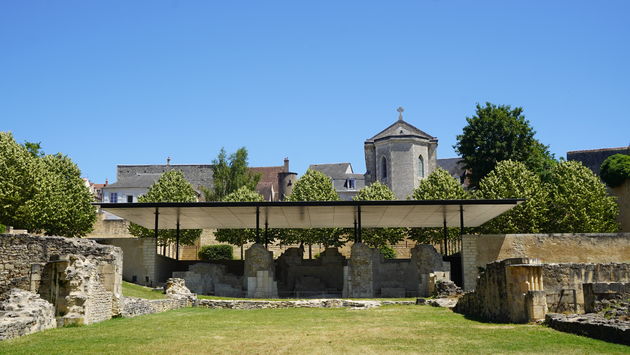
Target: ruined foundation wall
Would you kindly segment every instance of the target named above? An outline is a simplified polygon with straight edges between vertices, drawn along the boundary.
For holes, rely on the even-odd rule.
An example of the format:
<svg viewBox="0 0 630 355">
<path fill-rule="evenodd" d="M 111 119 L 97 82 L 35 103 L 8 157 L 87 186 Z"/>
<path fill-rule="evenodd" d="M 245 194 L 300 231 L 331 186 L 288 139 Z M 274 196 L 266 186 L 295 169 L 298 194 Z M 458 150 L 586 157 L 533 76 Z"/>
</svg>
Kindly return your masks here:
<svg viewBox="0 0 630 355">
<path fill-rule="evenodd" d="M 484 268 L 486 264 L 496 261 L 511 258 L 537 258 L 543 263 L 625 263 L 630 262 L 630 233 L 586 234 L 570 233 L 566 234 L 509 234 L 487 235 L 463 235 L 462 256 L 464 287 L 466 291 L 474 290 L 479 268 Z"/>
</svg>

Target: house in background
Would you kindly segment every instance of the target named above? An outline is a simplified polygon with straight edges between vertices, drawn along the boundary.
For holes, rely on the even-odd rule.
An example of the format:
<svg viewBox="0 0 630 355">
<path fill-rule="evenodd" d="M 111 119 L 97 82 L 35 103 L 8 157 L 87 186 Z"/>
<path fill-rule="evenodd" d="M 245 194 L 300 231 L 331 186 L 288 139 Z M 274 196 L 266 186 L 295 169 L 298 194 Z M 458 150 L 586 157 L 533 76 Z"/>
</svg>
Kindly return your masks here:
<svg viewBox="0 0 630 355">
<path fill-rule="evenodd" d="M 353 198 L 361 188 L 365 187 L 365 176 L 362 174 L 354 174 L 351 163 L 334 163 L 330 164 L 314 164 L 309 166 L 309 169 L 321 172 L 331 178 L 333 186 L 341 200 L 352 200 Z"/>
<path fill-rule="evenodd" d="M 628 147 L 606 148 L 599 149 L 585 150 L 571 151 L 567 152 L 566 157 L 567 161 L 578 161 L 590 169 L 599 177 L 601 165 L 606 158 L 615 154 L 626 154 L 630 155 L 630 146 Z"/>
</svg>

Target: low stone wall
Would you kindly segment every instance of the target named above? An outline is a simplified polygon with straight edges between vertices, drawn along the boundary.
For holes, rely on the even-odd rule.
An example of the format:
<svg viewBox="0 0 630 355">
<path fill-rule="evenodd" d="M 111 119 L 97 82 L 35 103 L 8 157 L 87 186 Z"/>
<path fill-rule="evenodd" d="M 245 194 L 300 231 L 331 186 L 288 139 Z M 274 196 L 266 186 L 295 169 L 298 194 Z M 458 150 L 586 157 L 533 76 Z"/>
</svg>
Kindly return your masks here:
<svg viewBox="0 0 630 355">
<path fill-rule="evenodd" d="M 0 341 L 25 335 L 56 327 L 55 310 L 52 304 L 40 298 L 38 294 L 15 288 L 3 295 L 3 299 L 0 303 Z"/>
<path fill-rule="evenodd" d="M 158 313 L 166 311 L 188 307 L 192 305 L 190 301 L 183 299 L 164 299 L 150 300 L 132 297 L 124 297 L 122 300 L 122 307 L 120 315 L 126 318 L 149 314 Z"/>
<path fill-rule="evenodd" d="M 584 295 L 584 309 L 586 313 L 601 312 L 602 305 L 602 301 L 619 300 L 630 300 L 630 282 L 623 283 L 620 282 L 616 283 L 586 283 L 583 285 Z M 627 310 L 630 314 L 630 309 Z"/>
<path fill-rule="evenodd" d="M 356 309 L 364 309 L 388 305 L 415 305 L 417 301 L 371 301 L 339 299 L 323 299 L 301 300 L 274 301 L 242 300 L 219 300 L 201 299 L 196 302 L 196 306 L 207 308 L 234 309 L 267 309 L 290 308 L 339 308 L 346 307 Z"/>
<path fill-rule="evenodd" d="M 537 258 L 544 264 L 555 263 L 630 263 L 630 233 L 592 234 L 585 234 L 569 233 L 567 234 L 508 234 L 486 235 L 464 235 L 462 239 L 462 261 L 464 290 L 469 291 L 474 289 L 479 270 L 484 268 L 486 264 L 496 261 L 511 258 Z"/>
<path fill-rule="evenodd" d="M 597 314 L 576 315 L 576 314 L 569 315 L 550 313 L 546 315 L 545 322 L 551 328 L 561 331 L 590 337 L 620 344 L 630 345 L 630 322 L 618 322 L 614 320 L 603 317 Z"/>
</svg>

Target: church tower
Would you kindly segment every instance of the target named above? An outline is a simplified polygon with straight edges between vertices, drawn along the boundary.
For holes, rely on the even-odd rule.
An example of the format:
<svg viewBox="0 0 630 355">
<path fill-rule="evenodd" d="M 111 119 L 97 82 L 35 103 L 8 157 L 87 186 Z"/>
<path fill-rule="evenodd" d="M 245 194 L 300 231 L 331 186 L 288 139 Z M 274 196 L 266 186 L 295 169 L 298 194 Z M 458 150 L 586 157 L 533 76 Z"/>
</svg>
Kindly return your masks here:
<svg viewBox="0 0 630 355">
<path fill-rule="evenodd" d="M 388 186 L 394 193 L 397 199 L 406 199 L 419 184 L 420 179 L 426 178 L 437 167 L 437 138 L 432 136 L 403 120 L 403 108 L 399 107 L 397 111 L 399 112 L 398 120 L 373 137 L 366 140 L 364 144 L 366 167 L 365 181 L 366 185 L 379 181 Z"/>
</svg>

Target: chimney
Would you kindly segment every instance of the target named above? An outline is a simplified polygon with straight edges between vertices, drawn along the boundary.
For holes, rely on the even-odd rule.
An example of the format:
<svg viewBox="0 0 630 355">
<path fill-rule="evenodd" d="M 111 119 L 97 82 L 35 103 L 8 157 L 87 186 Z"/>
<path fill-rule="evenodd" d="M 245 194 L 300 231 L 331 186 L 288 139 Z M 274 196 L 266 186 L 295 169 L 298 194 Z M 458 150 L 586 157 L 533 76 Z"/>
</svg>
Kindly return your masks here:
<svg viewBox="0 0 630 355">
<path fill-rule="evenodd" d="M 285 172 L 289 172 L 289 161 L 288 157 L 285 157 L 284 160 L 284 170 Z"/>
<path fill-rule="evenodd" d="M 166 161 L 166 165 L 169 166 L 170 166 L 171 157 L 167 157 Z"/>
<path fill-rule="evenodd" d="M 109 185 L 108 184 L 108 178 L 106 178 L 105 183 L 104 187 L 105 186 Z"/>
</svg>

